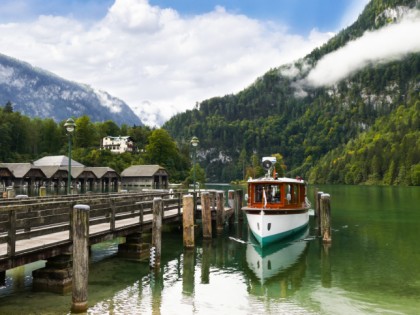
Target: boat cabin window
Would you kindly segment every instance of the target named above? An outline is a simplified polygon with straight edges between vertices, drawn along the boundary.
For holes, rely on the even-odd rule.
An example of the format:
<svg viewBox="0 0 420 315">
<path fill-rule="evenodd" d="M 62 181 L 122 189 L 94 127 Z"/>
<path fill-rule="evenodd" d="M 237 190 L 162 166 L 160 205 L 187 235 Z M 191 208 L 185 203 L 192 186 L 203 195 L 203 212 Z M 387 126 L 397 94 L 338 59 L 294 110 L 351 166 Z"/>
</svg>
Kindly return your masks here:
<svg viewBox="0 0 420 315">
<path fill-rule="evenodd" d="M 298 203 L 299 197 L 299 185 L 295 184 L 288 184 L 286 187 L 286 199 L 289 204 L 294 204 Z"/>
<path fill-rule="evenodd" d="M 275 184 L 259 184 L 255 186 L 254 193 L 254 202 L 271 203 L 280 203 L 281 201 L 281 193 L 280 186 Z"/>
</svg>

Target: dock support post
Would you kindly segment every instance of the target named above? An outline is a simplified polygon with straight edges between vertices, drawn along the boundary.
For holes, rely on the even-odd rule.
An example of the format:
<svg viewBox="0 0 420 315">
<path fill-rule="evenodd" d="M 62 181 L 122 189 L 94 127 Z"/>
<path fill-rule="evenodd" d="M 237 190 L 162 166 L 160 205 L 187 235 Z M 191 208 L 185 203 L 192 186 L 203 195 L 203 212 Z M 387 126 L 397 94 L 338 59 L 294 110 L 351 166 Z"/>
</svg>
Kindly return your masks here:
<svg viewBox="0 0 420 315">
<path fill-rule="evenodd" d="M 321 234 L 324 243 L 331 243 L 331 221 L 330 214 L 331 216 L 330 201 L 330 195 L 328 194 L 322 194 L 321 197 Z"/>
<path fill-rule="evenodd" d="M 321 236 L 321 195 L 324 194 L 322 191 L 318 191 L 315 196 L 315 216 L 317 219 L 318 236 Z"/>
<path fill-rule="evenodd" d="M 8 215 L 9 221 L 9 228 L 7 240 L 7 254 L 10 258 L 11 257 L 15 255 L 16 247 L 16 225 L 17 225 L 16 221 L 17 219 L 16 210 L 9 210 L 9 217 Z"/>
<path fill-rule="evenodd" d="M 6 271 L 0 271 L 0 286 L 5 286 L 6 284 Z"/>
<path fill-rule="evenodd" d="M 238 222 L 243 220 L 243 215 L 241 210 L 242 208 L 243 190 L 236 190 L 235 193 L 235 223 L 239 223 Z"/>
<path fill-rule="evenodd" d="M 56 293 L 61 294 L 66 294 L 72 292 L 72 277 L 73 273 L 72 260 L 72 256 L 70 251 L 66 252 L 68 253 L 64 252 L 57 256 L 52 257 L 48 259 L 44 268 L 34 270 L 32 273 L 33 282 L 32 285 L 34 291 L 40 291 Z"/>
<path fill-rule="evenodd" d="M 212 237 L 212 221 L 210 203 L 210 196 L 208 192 L 203 192 L 201 195 L 201 200 L 202 216 L 203 234 L 203 238 L 206 239 L 211 239 Z"/>
<path fill-rule="evenodd" d="M 7 187 L 6 192 L 7 190 L 7 199 L 14 199 L 16 195 L 15 190 L 12 186 L 8 186 L 10 187 Z"/>
<path fill-rule="evenodd" d="M 127 235 L 125 243 L 119 244 L 118 247 L 118 256 L 124 258 L 140 260 L 145 260 L 149 258 L 150 248 L 150 244 L 142 242 L 142 232 L 137 232 L 139 233 L 135 233 Z"/>
<path fill-rule="evenodd" d="M 233 209 L 234 207 L 234 190 L 228 190 L 228 206 Z"/>
<path fill-rule="evenodd" d="M 194 197 L 191 195 L 186 195 L 184 196 L 183 197 L 183 244 L 185 248 L 192 248 L 195 246 L 194 229 Z"/>
<path fill-rule="evenodd" d="M 163 206 L 163 201 L 161 197 L 155 197 L 153 200 L 153 211 L 152 234 L 152 242 L 150 252 L 150 267 L 156 271 L 160 270 L 161 254 L 162 226 Z"/>
<path fill-rule="evenodd" d="M 223 230 L 224 220 L 224 195 L 223 191 L 219 191 L 217 192 L 216 205 L 216 221 L 217 233 L 218 235 L 222 234 Z"/>
<path fill-rule="evenodd" d="M 73 270 L 72 293 L 72 301 L 71 312 L 78 313 L 86 312 L 88 307 L 87 300 L 87 291 L 89 267 L 88 263 L 89 261 L 89 218 L 90 206 L 86 205 L 75 205 L 73 208 L 72 234 L 73 232 Z"/>
</svg>

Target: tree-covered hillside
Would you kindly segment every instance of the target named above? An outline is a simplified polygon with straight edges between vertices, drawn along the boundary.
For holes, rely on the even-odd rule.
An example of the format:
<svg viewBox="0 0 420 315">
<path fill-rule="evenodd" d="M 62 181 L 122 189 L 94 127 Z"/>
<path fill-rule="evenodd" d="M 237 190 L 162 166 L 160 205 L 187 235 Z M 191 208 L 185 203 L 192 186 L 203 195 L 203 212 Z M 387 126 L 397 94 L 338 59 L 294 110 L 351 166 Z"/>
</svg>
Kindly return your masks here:
<svg viewBox="0 0 420 315">
<path fill-rule="evenodd" d="M 412 8 L 418 5 L 416 0 L 374 0 L 369 3 L 357 21 L 350 27 L 339 33 L 326 44 L 292 65 L 285 65 L 270 70 L 253 84 L 237 94 L 213 98 L 202 102 L 194 109 L 177 115 L 163 125 L 179 143 L 186 143 L 194 135 L 200 139 L 198 154 L 201 166 L 205 168 L 209 181 L 229 181 L 244 178 L 246 166 L 251 165 L 252 155 L 260 157 L 279 153 L 283 156 L 287 175 L 292 176 L 298 175 L 309 177 L 314 182 L 355 183 L 372 182 L 394 184 L 418 184 L 411 180 L 399 180 L 392 174 L 392 180 L 385 177 L 393 159 L 395 170 L 391 173 L 408 172 L 420 162 L 419 151 L 420 143 L 404 138 L 403 134 L 387 137 L 389 143 L 366 155 L 357 155 L 357 159 L 344 159 L 340 153 L 352 144 L 359 150 L 369 145 L 370 133 L 375 130 L 382 135 L 396 133 L 390 126 L 400 112 L 409 113 L 418 112 L 420 72 L 420 53 L 413 53 L 400 60 L 370 64 L 337 83 L 327 87 L 317 87 L 305 86 L 302 94 L 301 80 L 322 57 L 360 36 L 366 31 L 379 28 L 394 21 L 383 14 L 384 10 L 401 6 Z M 339 175 L 332 171 L 332 159 L 343 159 L 351 164 L 341 167 Z M 404 129 L 414 136 L 420 126 L 411 120 Z M 362 159 L 372 159 L 372 153 L 380 165 L 380 172 Z M 411 151 L 394 149 L 404 141 L 408 141 L 412 147 Z M 385 163 L 385 151 L 394 148 L 392 159 Z M 362 168 L 363 177 L 348 175 L 350 169 L 355 174 Z M 292 70 L 296 73 L 290 76 Z"/>
</svg>

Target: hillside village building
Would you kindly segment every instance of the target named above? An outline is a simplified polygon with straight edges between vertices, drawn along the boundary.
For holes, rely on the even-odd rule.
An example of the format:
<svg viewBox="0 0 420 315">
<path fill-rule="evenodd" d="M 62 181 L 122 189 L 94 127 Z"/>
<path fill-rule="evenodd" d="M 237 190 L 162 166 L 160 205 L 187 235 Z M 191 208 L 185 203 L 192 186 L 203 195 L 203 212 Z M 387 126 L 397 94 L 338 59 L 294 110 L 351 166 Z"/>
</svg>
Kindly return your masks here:
<svg viewBox="0 0 420 315">
<path fill-rule="evenodd" d="M 109 150 L 114 153 L 134 152 L 134 143 L 132 138 L 128 136 L 121 136 L 115 137 L 111 136 L 107 136 L 102 139 L 102 149 Z"/>
</svg>

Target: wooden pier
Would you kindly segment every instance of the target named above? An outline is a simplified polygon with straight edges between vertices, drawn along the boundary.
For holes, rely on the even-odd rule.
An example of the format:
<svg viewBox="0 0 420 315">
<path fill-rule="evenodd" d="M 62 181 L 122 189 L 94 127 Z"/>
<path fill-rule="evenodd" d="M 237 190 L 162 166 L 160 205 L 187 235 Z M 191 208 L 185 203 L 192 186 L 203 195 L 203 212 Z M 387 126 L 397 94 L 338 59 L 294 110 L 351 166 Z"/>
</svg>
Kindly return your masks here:
<svg viewBox="0 0 420 315">
<path fill-rule="evenodd" d="M 120 244 L 123 253 L 129 251 L 133 248 L 134 254 L 130 253 L 129 258 L 141 257 L 144 247 L 148 250 L 150 246 L 143 246 L 140 233 L 152 229 L 153 221 L 153 203 L 155 198 L 161 199 L 162 205 L 162 225 L 177 221 L 182 226 L 183 198 L 189 192 L 143 192 L 125 193 L 73 195 L 50 197 L 42 197 L 0 200 L 0 279 L 4 279 L 6 270 L 40 260 L 47 260 L 47 270 L 50 264 L 54 270 L 59 268 L 67 270 L 71 267 L 73 242 L 72 223 L 72 212 L 74 205 L 87 205 L 89 209 L 89 246 L 98 243 L 120 237 L 126 237 L 127 242 L 136 244 Z M 34 285 L 36 276 L 42 279 L 38 283 L 40 288 L 48 289 L 48 286 L 53 286 L 43 273 L 39 271 L 38 276 L 34 271 Z M 232 217 L 233 208 L 225 207 L 223 217 L 227 220 Z M 215 222 L 217 216 L 217 209 L 214 205 L 211 216 Z M 62 292 L 68 283 L 50 291 Z M 199 201 L 202 191 L 193 199 Z M 201 216 L 198 210 L 194 215 L 195 219 Z M 71 278 L 70 270 L 67 276 Z M 62 266 L 56 268 L 57 263 Z M 216 199 L 212 204 L 216 205 Z"/>
</svg>

